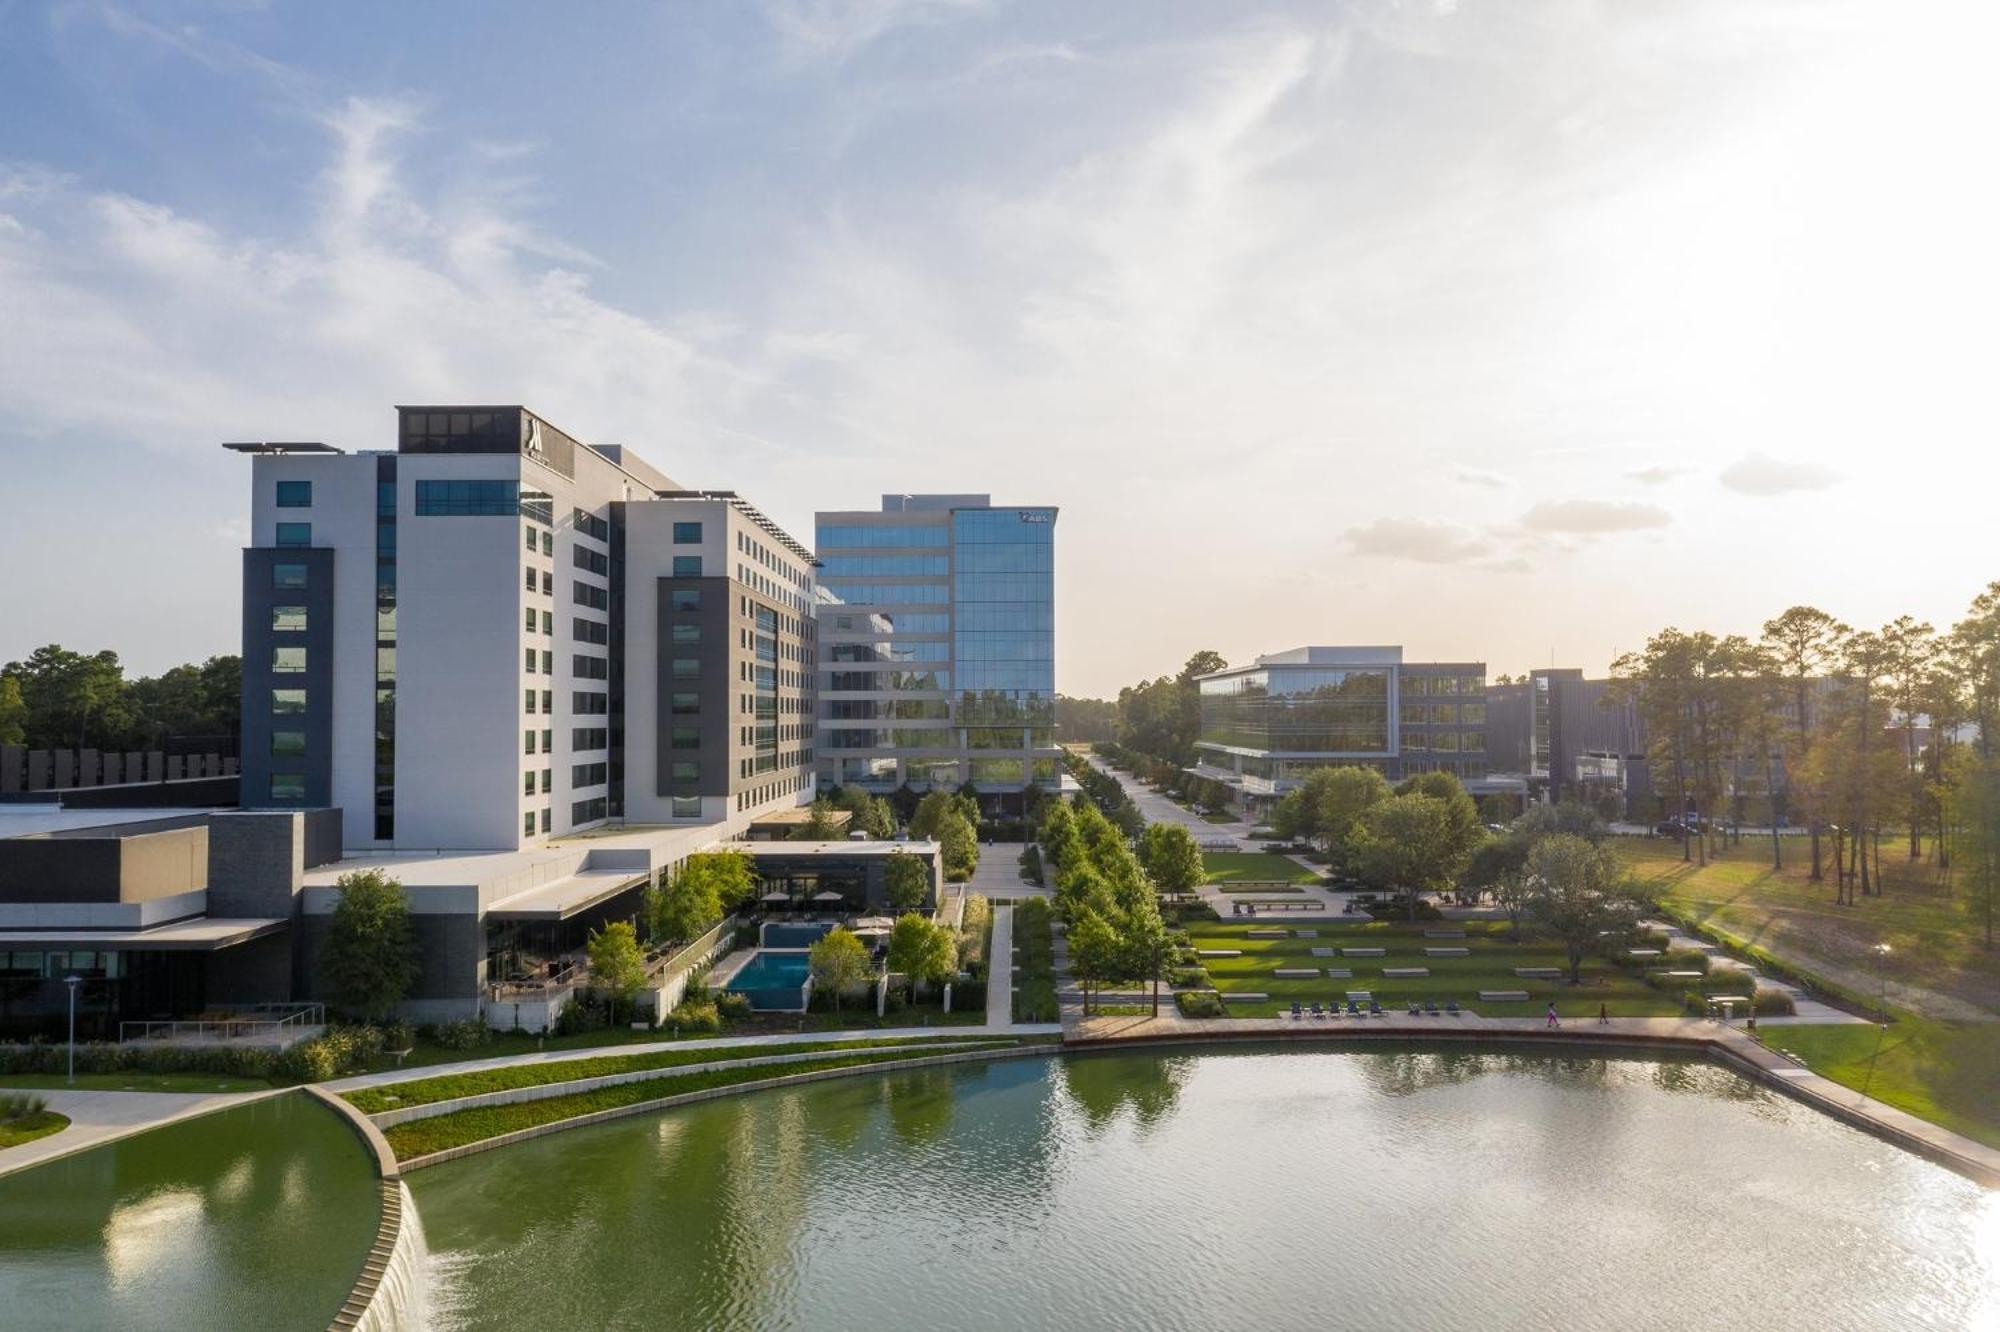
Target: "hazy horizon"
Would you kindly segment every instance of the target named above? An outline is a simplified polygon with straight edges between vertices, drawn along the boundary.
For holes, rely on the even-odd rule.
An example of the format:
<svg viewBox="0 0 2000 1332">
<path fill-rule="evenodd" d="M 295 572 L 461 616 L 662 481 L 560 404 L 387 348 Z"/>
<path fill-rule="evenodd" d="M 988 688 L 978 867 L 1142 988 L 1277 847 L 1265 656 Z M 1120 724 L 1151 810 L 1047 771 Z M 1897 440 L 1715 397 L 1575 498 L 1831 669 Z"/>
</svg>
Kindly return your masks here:
<svg viewBox="0 0 2000 1332">
<path fill-rule="evenodd" d="M 568 13 L 482 6 L 213 4 L 0 6 L 0 385 L 15 569 L 0 618 L 0 662 L 47 642 L 117 650 L 135 673 L 236 649 L 250 469 L 218 442 L 269 437 L 391 449 L 397 402 L 522 402 L 585 441 L 625 444 L 686 485 L 736 488 L 809 545 L 815 509 L 872 508 L 885 491 L 969 491 L 1057 507 L 1057 687 L 1101 698 L 1211 647 L 1232 661 L 1309 643 L 1401 643 L 1409 660 L 1484 660 L 1493 675 L 1552 664 L 1597 672 L 1663 625 L 1745 633 L 1797 602 L 1870 628 L 1906 612 L 1946 628 L 2000 568 L 1981 495 L 2000 482 L 1987 397 L 2000 292 L 2000 190 L 1980 163 L 2000 95 L 1982 66 L 2000 22 L 1988 7 L 1726 0 L 1692 3 L 1021 4 L 952 0 L 822 0 Z"/>
</svg>

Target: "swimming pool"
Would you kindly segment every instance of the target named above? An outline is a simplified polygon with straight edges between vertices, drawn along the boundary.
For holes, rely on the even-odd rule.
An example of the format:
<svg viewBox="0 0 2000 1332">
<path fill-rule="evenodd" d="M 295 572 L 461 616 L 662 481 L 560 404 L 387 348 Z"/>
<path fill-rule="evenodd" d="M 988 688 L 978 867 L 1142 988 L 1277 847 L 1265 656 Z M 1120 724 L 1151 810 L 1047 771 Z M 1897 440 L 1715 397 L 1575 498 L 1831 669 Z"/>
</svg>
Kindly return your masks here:
<svg viewBox="0 0 2000 1332">
<path fill-rule="evenodd" d="M 809 975 L 809 954 L 804 950 L 786 951 L 761 949 L 756 951 L 725 985 L 725 990 L 746 995 L 753 1009 L 769 1011 L 802 1011 L 806 1005 L 804 989 Z"/>
<path fill-rule="evenodd" d="M 801 949 L 809 947 L 834 928 L 833 922 L 803 923 L 766 922 L 762 925 L 759 942 L 761 947 L 775 949 Z"/>
</svg>

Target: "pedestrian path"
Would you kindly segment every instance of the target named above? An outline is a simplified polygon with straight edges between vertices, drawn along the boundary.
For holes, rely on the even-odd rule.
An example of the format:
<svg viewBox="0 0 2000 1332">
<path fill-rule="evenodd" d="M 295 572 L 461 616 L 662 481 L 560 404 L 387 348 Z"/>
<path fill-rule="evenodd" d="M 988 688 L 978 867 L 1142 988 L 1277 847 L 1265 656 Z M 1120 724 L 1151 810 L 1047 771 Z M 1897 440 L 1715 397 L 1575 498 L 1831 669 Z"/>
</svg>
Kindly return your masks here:
<svg viewBox="0 0 2000 1332">
<path fill-rule="evenodd" d="M 998 907 L 993 910 L 991 937 L 987 962 L 988 969 L 986 1007 L 987 1023 L 989 1027 L 1002 1022 L 1011 1024 L 1013 959 L 1012 931 L 1013 907 Z"/>
<path fill-rule="evenodd" d="M 1758 1016 L 1758 1026 L 1868 1024 L 1870 1019 L 1815 999 L 1805 990 L 1782 978 L 1763 974 L 1753 963 L 1730 959 L 1737 966 L 1745 971 L 1752 987 L 1779 990 L 1791 996 L 1795 1011 L 1792 1015 Z M 1690 948 L 1715 956 L 1726 956 L 1720 947 L 1669 922 L 1649 921 L 1646 926 L 1666 933 L 1669 948 Z"/>
<path fill-rule="evenodd" d="M 280 1089 L 239 1093 L 169 1093 L 105 1090 L 58 1090 L 36 1091 L 46 1099 L 49 1110 L 70 1118 L 69 1126 L 53 1134 L 10 1148 L 0 1149 L 0 1176 L 185 1119 L 278 1094 Z"/>
</svg>

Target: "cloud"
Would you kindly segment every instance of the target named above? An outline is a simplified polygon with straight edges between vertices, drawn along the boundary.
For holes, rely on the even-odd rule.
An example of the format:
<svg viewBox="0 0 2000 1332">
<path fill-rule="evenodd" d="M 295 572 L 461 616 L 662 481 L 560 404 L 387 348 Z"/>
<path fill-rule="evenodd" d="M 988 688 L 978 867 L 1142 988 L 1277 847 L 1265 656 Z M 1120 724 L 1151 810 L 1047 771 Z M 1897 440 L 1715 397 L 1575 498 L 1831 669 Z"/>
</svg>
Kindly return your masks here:
<svg viewBox="0 0 2000 1332">
<path fill-rule="evenodd" d="M 1512 483 L 1511 479 L 1498 472 L 1482 468 L 1460 467 L 1453 474 L 1455 480 L 1464 484 L 1493 489 L 1508 488 Z"/>
<path fill-rule="evenodd" d="M 1664 509 L 1653 504 L 1591 499 L 1575 499 L 1537 504 L 1524 515 L 1522 525 L 1533 532 L 1591 535 L 1665 527 L 1672 523 L 1672 516 Z"/>
<path fill-rule="evenodd" d="M 762 7 L 767 22 L 779 38 L 783 65 L 793 68 L 816 62 L 843 63 L 893 30 L 909 26 L 943 23 L 986 7 L 986 0 L 770 0 Z"/>
<path fill-rule="evenodd" d="M 1719 479 L 1726 488 L 1747 495 L 1767 497 L 1829 488 L 1841 479 L 1841 472 L 1817 462 L 1778 459 L 1753 450 L 1721 471 Z"/>
<path fill-rule="evenodd" d="M 1685 467 L 1665 464 L 1649 466 L 1626 472 L 1627 477 L 1646 485 L 1660 485 L 1687 473 L 1690 469 Z"/>
<path fill-rule="evenodd" d="M 1347 547 L 1356 554 L 1430 564 L 1463 564 L 1478 560 L 1492 553 L 1492 541 L 1475 529 L 1442 521 L 1420 518 L 1379 518 L 1363 526 L 1349 528 L 1343 536 Z"/>
</svg>

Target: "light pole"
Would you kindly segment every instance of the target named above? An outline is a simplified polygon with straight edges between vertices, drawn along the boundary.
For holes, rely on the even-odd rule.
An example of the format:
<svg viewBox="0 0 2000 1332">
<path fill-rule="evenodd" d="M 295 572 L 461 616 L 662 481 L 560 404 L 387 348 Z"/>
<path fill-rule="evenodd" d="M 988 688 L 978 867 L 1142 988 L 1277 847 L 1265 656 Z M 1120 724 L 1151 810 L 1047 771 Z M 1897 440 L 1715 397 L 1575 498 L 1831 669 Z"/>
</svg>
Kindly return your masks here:
<svg viewBox="0 0 2000 1332">
<path fill-rule="evenodd" d="M 70 1085 L 74 1084 L 76 1002 L 81 980 L 80 975 L 70 974 L 64 978 L 68 993 L 68 1073 L 67 1080 Z"/>
<path fill-rule="evenodd" d="M 1878 977 L 1880 986 L 1878 1041 L 1870 1059 L 1869 1070 L 1861 1093 L 1865 1099 L 1872 1084 L 1872 1078 L 1882 1043 L 1886 1038 L 1888 1019 L 1886 1004 L 1886 963 L 1891 950 L 1888 944 L 1878 943 L 1872 947 L 1877 960 Z"/>
</svg>

